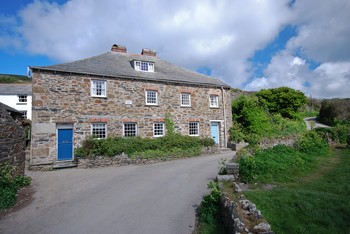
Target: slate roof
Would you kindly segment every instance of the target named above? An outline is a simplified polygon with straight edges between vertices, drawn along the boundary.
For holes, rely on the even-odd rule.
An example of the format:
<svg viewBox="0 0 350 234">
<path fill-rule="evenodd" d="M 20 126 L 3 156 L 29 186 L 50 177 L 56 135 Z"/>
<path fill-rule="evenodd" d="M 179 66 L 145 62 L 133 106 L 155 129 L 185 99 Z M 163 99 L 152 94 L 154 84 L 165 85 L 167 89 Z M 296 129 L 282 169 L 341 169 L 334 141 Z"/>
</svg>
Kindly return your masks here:
<svg viewBox="0 0 350 234">
<path fill-rule="evenodd" d="M 0 106 L 6 110 L 10 112 L 15 113 L 22 115 L 24 114 L 18 110 L 7 105 L 1 102 L 0 101 Z"/>
<path fill-rule="evenodd" d="M 135 79 L 166 82 L 177 83 L 181 83 L 230 88 L 230 86 L 219 80 L 185 69 L 154 56 L 131 54 L 111 51 L 100 55 L 85 59 L 67 63 L 50 66 L 35 66 L 29 67 L 33 70 L 40 70 L 75 73 L 109 77 L 116 77 L 130 79 Z M 135 70 L 132 65 L 134 60 L 154 62 L 155 66 L 155 72 L 144 72 Z"/>
<path fill-rule="evenodd" d="M 9 84 L 0 84 L 0 95 L 32 95 L 32 84 L 30 83 L 18 83 L 14 84 L 13 83 Z"/>
</svg>

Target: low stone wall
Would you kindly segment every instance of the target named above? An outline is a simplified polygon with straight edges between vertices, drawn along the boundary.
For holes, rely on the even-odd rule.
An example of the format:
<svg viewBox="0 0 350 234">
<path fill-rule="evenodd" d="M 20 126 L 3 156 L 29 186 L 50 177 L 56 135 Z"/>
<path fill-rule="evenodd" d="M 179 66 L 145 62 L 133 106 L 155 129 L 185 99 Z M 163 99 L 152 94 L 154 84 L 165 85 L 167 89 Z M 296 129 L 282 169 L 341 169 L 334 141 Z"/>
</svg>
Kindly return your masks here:
<svg viewBox="0 0 350 234">
<path fill-rule="evenodd" d="M 237 196 L 237 202 L 231 200 L 227 195 L 228 194 L 223 194 L 221 198 L 221 212 L 223 221 L 226 229 L 230 234 L 243 233 L 272 234 L 271 227 L 265 220 L 260 211 L 257 209 L 255 204 L 246 199 L 242 193 L 242 190 L 240 186 L 235 180 L 239 175 L 239 164 L 233 163 L 228 163 L 226 166 L 226 170 L 229 175 L 222 176 L 218 176 L 217 178 L 219 182 L 226 181 L 231 181 L 233 186 L 233 191 Z M 245 222 L 249 219 L 249 225 Z"/>
<path fill-rule="evenodd" d="M 261 149 L 264 149 L 271 148 L 277 145 L 293 146 L 296 141 L 298 137 L 299 136 L 291 136 L 287 137 L 278 138 L 268 139 L 264 139 L 260 141 L 259 145 Z"/>
<path fill-rule="evenodd" d="M 118 166 L 135 165 L 150 164 L 177 159 L 179 158 L 175 158 L 170 157 L 158 158 L 142 159 L 138 158 L 129 158 L 128 155 L 124 154 L 122 155 L 117 155 L 113 157 L 105 157 L 99 156 L 92 158 L 79 158 L 77 159 L 79 168 L 92 168 L 101 167 Z M 203 147 L 202 149 L 202 153 L 203 155 L 208 154 L 213 154 L 218 152 L 218 148 L 216 147 Z"/>
<path fill-rule="evenodd" d="M 10 165 L 15 166 L 17 170 L 16 173 L 19 175 L 24 175 L 25 169 L 25 143 L 26 143 L 24 130 L 20 125 L 16 123 L 14 119 L 9 115 L 7 110 L 0 105 L 0 165 L 7 163 Z"/>
</svg>

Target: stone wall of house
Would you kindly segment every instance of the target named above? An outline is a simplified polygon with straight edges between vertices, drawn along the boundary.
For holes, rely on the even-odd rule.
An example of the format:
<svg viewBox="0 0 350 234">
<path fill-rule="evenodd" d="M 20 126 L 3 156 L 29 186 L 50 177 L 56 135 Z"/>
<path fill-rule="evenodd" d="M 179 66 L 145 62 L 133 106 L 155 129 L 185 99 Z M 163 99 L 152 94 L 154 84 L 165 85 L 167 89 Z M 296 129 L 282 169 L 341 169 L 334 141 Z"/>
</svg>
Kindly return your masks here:
<svg viewBox="0 0 350 234">
<path fill-rule="evenodd" d="M 16 167 L 18 175 L 24 175 L 25 167 L 25 145 L 26 141 L 24 131 L 20 125 L 15 122 L 9 114 L 7 110 L 0 105 L 0 166 L 6 163 Z"/>
<path fill-rule="evenodd" d="M 226 147 L 223 105 L 223 95 L 226 109 L 226 142 L 228 138 L 228 131 L 232 123 L 230 96 L 230 91 L 209 87 L 136 80 L 95 77 L 62 73 L 38 72 L 33 70 L 33 115 L 31 164 L 42 164 L 55 162 L 57 157 L 56 148 L 56 124 L 69 123 L 74 125 L 74 145 L 79 146 L 84 139 L 91 134 L 91 123 L 98 122 L 107 122 L 108 136 L 123 136 L 123 122 L 136 122 L 138 126 L 138 135 L 142 137 L 153 137 L 153 123 L 164 122 L 166 112 L 173 119 L 175 126 L 175 131 L 184 135 L 188 135 L 188 123 L 194 121 L 199 123 L 199 135 L 205 137 L 211 137 L 210 128 L 210 121 L 214 120 L 220 122 L 220 147 Z M 107 86 L 107 98 L 91 97 L 91 83 L 93 79 L 106 80 Z M 145 90 L 158 90 L 158 106 L 145 105 Z M 180 107 L 180 96 L 181 92 L 191 93 L 191 107 Z M 219 98 L 219 108 L 209 108 L 209 94 L 216 94 Z"/>
</svg>

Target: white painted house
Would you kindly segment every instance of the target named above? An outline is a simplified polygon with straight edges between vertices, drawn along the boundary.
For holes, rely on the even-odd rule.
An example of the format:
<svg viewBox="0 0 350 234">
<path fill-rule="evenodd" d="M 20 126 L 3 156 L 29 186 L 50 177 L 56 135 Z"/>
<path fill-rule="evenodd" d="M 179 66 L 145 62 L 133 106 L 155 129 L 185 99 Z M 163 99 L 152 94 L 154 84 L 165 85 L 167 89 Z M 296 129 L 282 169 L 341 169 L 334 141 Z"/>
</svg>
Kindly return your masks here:
<svg viewBox="0 0 350 234">
<path fill-rule="evenodd" d="M 32 113 L 32 84 L 30 83 L 13 83 L 9 84 L 0 84 L 0 102 L 17 110 L 23 113 L 23 116 L 27 118 L 27 119 L 31 119 Z"/>
</svg>

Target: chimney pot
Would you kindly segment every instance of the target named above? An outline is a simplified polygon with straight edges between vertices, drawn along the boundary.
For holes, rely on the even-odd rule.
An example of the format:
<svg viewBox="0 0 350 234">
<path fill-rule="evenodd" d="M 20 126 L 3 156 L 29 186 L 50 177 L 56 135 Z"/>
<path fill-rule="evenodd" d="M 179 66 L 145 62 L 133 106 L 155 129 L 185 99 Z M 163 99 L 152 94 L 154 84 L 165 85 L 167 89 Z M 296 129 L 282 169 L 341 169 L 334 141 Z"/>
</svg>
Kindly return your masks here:
<svg viewBox="0 0 350 234">
<path fill-rule="evenodd" d="M 126 47 L 122 45 L 120 45 L 114 44 L 111 49 L 111 51 L 115 52 L 126 53 L 127 51 Z"/>
<path fill-rule="evenodd" d="M 155 50 L 147 49 L 142 49 L 141 55 L 153 56 L 154 58 L 156 55 L 156 51 Z"/>
</svg>

